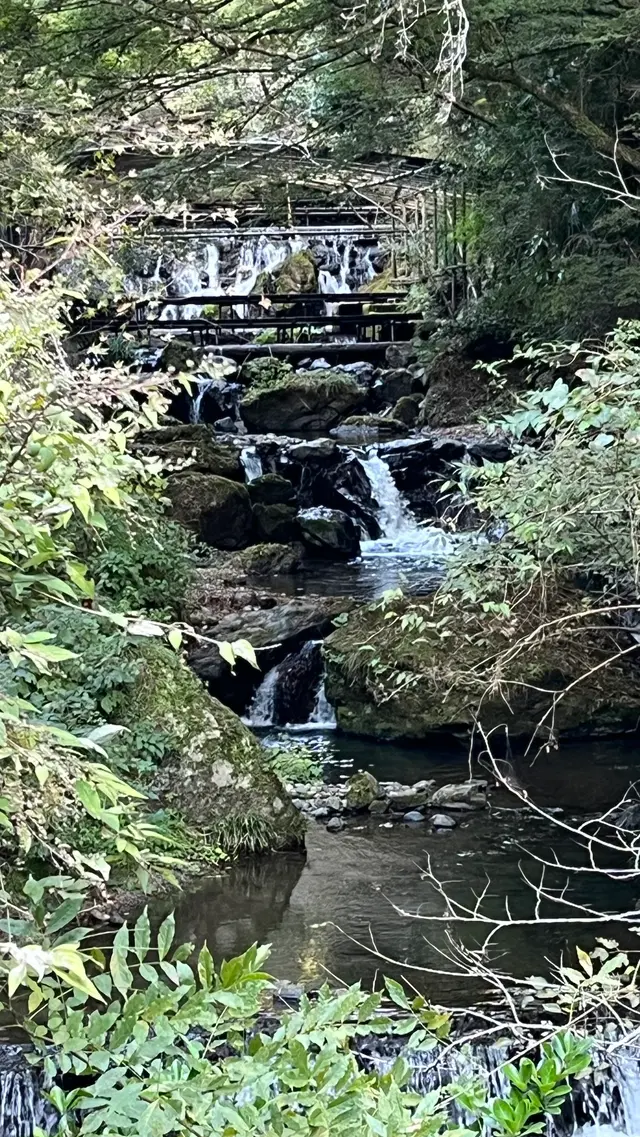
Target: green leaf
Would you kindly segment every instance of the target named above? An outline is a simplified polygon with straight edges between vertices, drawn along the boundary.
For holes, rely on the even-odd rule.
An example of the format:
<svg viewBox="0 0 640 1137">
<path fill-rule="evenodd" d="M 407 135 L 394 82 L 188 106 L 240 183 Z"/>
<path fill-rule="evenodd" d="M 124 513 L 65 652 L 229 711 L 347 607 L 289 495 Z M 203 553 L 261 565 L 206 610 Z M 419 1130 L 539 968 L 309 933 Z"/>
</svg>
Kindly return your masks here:
<svg viewBox="0 0 640 1137">
<path fill-rule="evenodd" d="M 158 956 L 161 961 L 165 958 L 169 951 L 175 935 L 175 918 L 173 913 L 170 913 L 162 923 L 158 931 L 157 944 L 158 942 Z"/>
<path fill-rule="evenodd" d="M 396 981 L 386 976 L 384 980 L 386 989 L 390 997 L 395 1004 L 405 1010 L 411 1012 L 411 1006 L 402 986 Z M 410 1024 L 412 1030 L 414 1024 Z"/>
<path fill-rule="evenodd" d="M 125 923 L 119 930 L 114 940 L 109 969 L 116 989 L 124 996 L 131 988 L 133 977 L 127 962 L 127 957 L 129 949 L 129 930 Z"/>
<path fill-rule="evenodd" d="M 66 900 L 57 908 L 54 911 L 46 923 L 46 931 L 48 935 L 52 935 L 68 925 L 76 918 L 83 906 L 85 898 L 81 896 L 76 898 L 70 898 Z"/>
<path fill-rule="evenodd" d="M 210 989 L 215 975 L 214 962 L 206 943 L 205 943 L 200 951 L 198 958 L 198 974 L 202 987 L 206 989 Z"/>
<path fill-rule="evenodd" d="M 150 923 L 146 906 L 143 912 L 134 925 L 134 945 L 136 954 L 140 964 L 144 961 L 150 946 Z"/>
</svg>

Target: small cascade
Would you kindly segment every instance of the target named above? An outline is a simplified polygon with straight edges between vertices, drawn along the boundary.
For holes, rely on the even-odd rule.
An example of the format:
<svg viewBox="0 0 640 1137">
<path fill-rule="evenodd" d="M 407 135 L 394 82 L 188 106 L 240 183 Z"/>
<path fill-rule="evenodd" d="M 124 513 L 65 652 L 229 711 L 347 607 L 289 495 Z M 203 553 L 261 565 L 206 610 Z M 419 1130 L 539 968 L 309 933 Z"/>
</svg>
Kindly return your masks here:
<svg viewBox="0 0 640 1137">
<path fill-rule="evenodd" d="M 251 727 L 265 727 L 274 725 L 274 716 L 275 694 L 278 682 L 278 666 L 274 666 L 267 674 L 258 688 L 246 714 L 242 720 Z"/>
<path fill-rule="evenodd" d="M 241 462 L 245 472 L 247 482 L 251 482 L 262 476 L 263 471 L 262 462 L 255 446 L 249 446 L 242 449 L 240 456 Z"/>
<path fill-rule="evenodd" d="M 573 1093 L 564 1105 L 560 1117 L 548 1117 L 545 1131 L 546 1137 L 640 1137 L 640 1054 L 634 1046 L 616 1049 L 610 1054 L 605 1046 L 596 1044 L 592 1053 L 590 1074 L 574 1083 Z M 458 1049 L 447 1044 L 428 1051 L 402 1050 L 402 1056 L 412 1069 L 411 1088 L 424 1095 L 453 1083 L 477 1079 L 486 1084 L 491 1098 L 501 1097 L 509 1092 L 509 1082 L 503 1072 L 505 1064 L 513 1058 L 513 1045 L 474 1043 Z M 367 1041 L 358 1055 L 365 1068 L 385 1073 L 391 1068 L 399 1053 L 398 1042 L 383 1039 Z M 462 1126 L 468 1125 L 470 1120 L 464 1109 L 458 1107 L 453 1098 L 449 1110 L 453 1121 Z"/>
<path fill-rule="evenodd" d="M 319 686 L 313 710 L 308 722 L 308 726 L 324 730 L 336 728 L 336 716 L 334 708 L 329 702 L 326 695 L 324 676 Z"/>
<path fill-rule="evenodd" d="M 442 530 L 432 525 L 420 525 L 398 489 L 386 463 L 372 449 L 367 452 L 367 458 L 359 461 L 370 482 L 373 496 L 377 504 L 377 518 L 383 534 L 381 538 L 363 542 L 361 546 L 363 557 L 380 556 L 415 556 L 441 558 L 451 554 L 456 546 L 453 539 Z"/>
<path fill-rule="evenodd" d="M 244 721 L 252 727 L 278 726 L 296 730 L 316 730 L 333 729 L 336 724 L 335 714 L 327 699 L 324 684 L 324 670 L 320 639 L 303 643 L 301 648 L 293 652 L 269 671 L 255 694 Z"/>
<path fill-rule="evenodd" d="M 52 1133 L 57 1126 L 58 1114 L 42 1094 L 47 1085 L 47 1079 L 43 1072 L 35 1069 L 26 1062 L 23 1048 L 16 1045 L 1 1045 L 0 1050 L 0 1134 L 4 1137 L 32 1137 L 35 1128 L 39 1128 L 46 1134 Z"/>
<path fill-rule="evenodd" d="M 216 380 L 209 378 L 200 378 L 196 377 L 195 382 L 197 386 L 197 391 L 191 402 L 189 410 L 189 419 L 192 424 L 198 424 L 201 420 L 201 407 L 204 397 L 214 384 Z"/>
</svg>

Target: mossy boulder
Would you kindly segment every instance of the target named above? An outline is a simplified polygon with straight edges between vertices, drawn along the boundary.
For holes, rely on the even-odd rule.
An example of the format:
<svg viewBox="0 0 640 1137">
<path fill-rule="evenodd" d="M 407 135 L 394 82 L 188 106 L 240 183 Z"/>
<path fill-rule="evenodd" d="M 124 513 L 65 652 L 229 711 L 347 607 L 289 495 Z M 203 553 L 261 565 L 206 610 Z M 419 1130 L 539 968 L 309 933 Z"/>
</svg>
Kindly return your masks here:
<svg viewBox="0 0 640 1137">
<path fill-rule="evenodd" d="M 417 421 L 419 413 L 419 407 L 421 399 L 420 395 L 411 395 L 400 398 L 396 403 L 392 411 L 392 418 L 399 422 L 403 422 L 406 426 L 411 427 L 415 425 Z"/>
<path fill-rule="evenodd" d="M 384 739 L 423 739 L 435 732 L 470 734 L 479 717 L 485 730 L 507 728 L 511 737 L 536 735 L 542 740 L 555 734 L 578 737 L 636 731 L 640 713 L 640 666 L 629 656 L 615 659 L 616 653 L 633 641 L 604 615 L 580 618 L 589 597 L 570 587 L 555 597 L 543 620 L 534 595 L 507 616 L 486 613 L 473 604 L 452 605 L 448 612 L 429 598 L 413 602 L 405 598 L 389 604 L 360 607 L 325 642 L 327 696 L 336 709 L 338 725 L 347 732 Z"/>
<path fill-rule="evenodd" d="M 167 343 L 161 354 L 158 365 L 159 370 L 173 372 L 185 372 L 194 371 L 204 358 L 204 349 L 194 344 L 188 337 L 175 337 Z"/>
<path fill-rule="evenodd" d="M 253 525 L 251 501 L 246 487 L 229 479 L 207 474 L 188 471 L 168 478 L 167 491 L 172 504 L 173 517 L 195 533 L 199 539 L 205 543 L 221 549 L 235 549 L 244 547 L 249 543 Z"/>
<path fill-rule="evenodd" d="M 295 497 L 295 489 L 290 480 L 274 473 L 267 473 L 253 480 L 248 486 L 250 497 L 254 504 L 265 504 L 269 505 L 290 503 Z"/>
<path fill-rule="evenodd" d="M 276 386 L 289 379 L 293 373 L 293 367 L 286 361 L 267 356 L 247 361 L 242 366 L 240 372 L 240 381 L 248 386 L 265 387 Z"/>
<path fill-rule="evenodd" d="M 259 836 L 259 845 L 264 848 L 296 847 L 303 843 L 303 823 L 281 784 L 269 768 L 262 747 L 252 733 L 233 712 L 208 694 L 204 686 L 171 649 L 152 643 L 142 648 L 142 665 L 137 683 L 125 696 L 119 709 L 120 721 L 129 726 L 142 723 L 165 736 L 168 753 L 157 773 L 154 788 L 165 806 L 178 810 L 188 823 L 213 834 L 224 846 L 226 833 L 239 834 L 244 829 Z"/>
<path fill-rule="evenodd" d="M 297 372 L 284 376 L 268 387 L 252 387 L 240 402 L 240 413 L 248 430 L 255 432 L 291 433 L 328 430 L 363 405 L 366 395 L 354 379 L 347 375 L 329 371 Z"/>
<path fill-rule="evenodd" d="M 346 801 L 349 808 L 355 811 L 367 811 L 379 795 L 379 786 L 375 777 L 369 771 L 360 771 L 350 777 L 347 783 L 347 790 Z"/>
<path fill-rule="evenodd" d="M 275 275 L 276 281 L 276 291 L 281 294 L 302 293 L 313 293 L 317 291 L 318 283 L 317 265 L 313 256 L 309 250 L 301 250 L 289 256 Z"/>
<path fill-rule="evenodd" d="M 295 540 L 299 533 L 296 517 L 296 507 L 282 503 L 257 503 L 253 508 L 254 528 L 255 534 L 260 541 L 286 543 Z"/>
<path fill-rule="evenodd" d="M 135 447 L 138 452 L 160 456 L 169 469 L 180 467 L 187 467 L 192 471 L 209 473 L 233 480 L 243 481 L 245 475 L 241 461 L 239 448 L 231 444 L 218 441 L 212 427 L 206 424 L 186 424 L 169 426 L 143 432 L 137 437 Z"/>
<path fill-rule="evenodd" d="M 293 546 L 276 542 L 266 542 L 253 545 L 237 554 L 238 563 L 246 575 L 256 577 L 297 572 L 301 567 L 304 552 L 300 546 Z"/>
<path fill-rule="evenodd" d="M 347 416 L 339 427 L 332 429 L 332 434 L 335 438 L 361 440 L 384 438 L 400 438 L 409 436 L 410 430 L 405 423 L 390 416 L 375 414 Z"/>
</svg>

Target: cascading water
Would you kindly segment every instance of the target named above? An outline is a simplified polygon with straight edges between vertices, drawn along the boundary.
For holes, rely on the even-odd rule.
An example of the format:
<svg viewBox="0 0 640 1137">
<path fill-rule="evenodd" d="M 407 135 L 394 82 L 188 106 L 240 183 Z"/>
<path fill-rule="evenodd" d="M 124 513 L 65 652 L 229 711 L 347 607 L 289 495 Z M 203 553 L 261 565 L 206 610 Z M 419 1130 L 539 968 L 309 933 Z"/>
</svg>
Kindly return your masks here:
<svg viewBox="0 0 640 1137">
<path fill-rule="evenodd" d="M 31 1137 L 37 1127 L 47 1134 L 52 1132 L 57 1126 L 58 1114 L 44 1096 L 43 1091 L 48 1085 L 45 1075 L 40 1071 L 35 1069 L 26 1062 L 24 1049 L 16 1045 L 1 1045 L 0 1050 L 0 1134 L 4 1137 Z"/>
<path fill-rule="evenodd" d="M 304 643 L 300 649 L 293 652 L 269 671 L 256 692 L 244 721 L 253 727 L 281 726 L 293 730 L 320 730 L 331 729 L 336 726 L 335 714 L 327 699 L 324 684 L 324 669 L 321 650 L 322 641 L 315 640 Z"/>
<path fill-rule="evenodd" d="M 263 471 L 262 462 L 255 446 L 250 446 L 242 449 L 240 456 L 241 462 L 245 472 L 247 482 L 251 482 L 262 476 Z"/>
<path fill-rule="evenodd" d="M 206 394 L 212 387 L 215 381 L 210 378 L 196 378 L 197 391 L 190 405 L 189 412 L 190 422 L 197 425 L 201 420 L 201 408 L 202 402 Z"/>
<path fill-rule="evenodd" d="M 635 1047 L 629 1047 L 609 1053 L 597 1043 L 591 1055 L 591 1072 L 575 1082 L 573 1092 L 559 1117 L 548 1116 L 544 1133 L 549 1137 L 640 1137 L 640 1055 Z M 512 1057 L 509 1047 L 476 1042 L 460 1049 L 444 1044 L 427 1052 L 403 1050 L 402 1056 L 412 1069 L 410 1081 L 412 1089 L 423 1095 L 456 1082 L 478 1079 L 488 1086 L 490 1098 L 500 1097 L 509 1092 L 510 1084 L 504 1073 L 504 1066 Z M 365 1067 L 384 1073 L 390 1070 L 398 1054 L 397 1044 L 389 1046 L 385 1039 L 365 1046 L 361 1058 Z M 453 1097 L 448 1107 L 451 1119 L 463 1126 L 471 1120 Z"/>
<path fill-rule="evenodd" d="M 455 547 L 453 539 L 436 526 L 419 524 L 396 485 L 388 467 L 372 448 L 365 459 L 359 459 L 371 485 L 373 496 L 377 504 L 377 516 L 383 537 L 361 543 L 362 557 L 378 557 L 403 556 L 440 559 L 452 553 Z"/>
</svg>

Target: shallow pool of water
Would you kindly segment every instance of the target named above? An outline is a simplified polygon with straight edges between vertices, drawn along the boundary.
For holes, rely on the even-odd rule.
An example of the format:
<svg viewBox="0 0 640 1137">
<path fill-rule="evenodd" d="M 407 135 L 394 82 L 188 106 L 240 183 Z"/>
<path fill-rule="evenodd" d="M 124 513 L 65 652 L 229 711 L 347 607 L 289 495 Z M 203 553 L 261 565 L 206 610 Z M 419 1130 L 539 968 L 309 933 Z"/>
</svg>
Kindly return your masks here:
<svg viewBox="0 0 640 1137">
<path fill-rule="evenodd" d="M 512 914 L 520 919 L 533 915 L 533 896 L 522 871 L 535 881 L 539 868 L 526 851 L 546 856 L 555 850 L 561 858 L 575 860 L 581 856 L 572 837 L 520 804 L 505 790 L 495 790 L 488 810 L 461 816 L 454 832 L 434 833 L 426 824 L 412 825 L 364 816 L 337 834 L 328 833 L 322 824 L 313 823 L 308 830 L 306 854 L 280 854 L 245 860 L 178 900 L 176 914 L 181 938 L 207 942 L 217 958 L 238 954 L 254 941 L 272 944 L 271 970 L 278 978 L 313 986 L 326 979 L 347 984 L 361 978 L 368 985 L 382 972 L 400 975 L 441 1002 L 468 1001 L 472 993 L 469 985 L 448 974 L 449 937 L 463 934 L 469 943 L 479 943 L 482 927 L 457 925 L 453 920 L 424 921 L 419 916 L 445 916 L 445 901 L 425 876 L 428 862 L 457 899 L 473 906 L 475 896 L 487 887 L 486 911 L 496 917 L 504 913 L 504 896 L 508 896 Z M 564 819 L 615 803 L 640 772 L 638 745 L 619 742 L 569 746 L 539 759 L 533 769 L 523 760 L 514 762 L 519 777 L 540 803 L 564 809 Z M 469 776 L 464 747 L 407 748 L 335 736 L 312 741 L 325 758 L 327 780 L 345 778 L 355 769 L 368 768 L 380 778 L 410 782 L 430 776 L 442 784 Z M 523 976 L 544 971 L 546 961 L 572 949 L 565 925 L 515 928 L 495 939 L 490 957 Z M 614 888 L 607 879 L 582 874 L 571 883 L 569 897 L 612 912 L 634 904 L 628 885 Z M 594 929 L 585 929 L 579 941 L 593 944 Z M 549 903 L 545 915 L 560 915 L 562 910 Z M 548 883 L 564 884 L 563 873 Z"/>
</svg>

